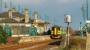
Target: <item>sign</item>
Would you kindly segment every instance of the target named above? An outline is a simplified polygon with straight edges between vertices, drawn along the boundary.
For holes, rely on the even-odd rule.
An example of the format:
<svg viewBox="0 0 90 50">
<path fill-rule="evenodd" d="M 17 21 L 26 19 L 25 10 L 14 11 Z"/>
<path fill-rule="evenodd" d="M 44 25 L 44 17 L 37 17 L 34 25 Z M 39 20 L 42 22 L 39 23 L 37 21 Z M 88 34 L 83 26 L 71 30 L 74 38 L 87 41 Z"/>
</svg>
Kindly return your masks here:
<svg viewBox="0 0 90 50">
<path fill-rule="evenodd" d="M 71 15 L 66 15 L 65 18 L 65 22 L 67 23 L 71 23 Z"/>
</svg>

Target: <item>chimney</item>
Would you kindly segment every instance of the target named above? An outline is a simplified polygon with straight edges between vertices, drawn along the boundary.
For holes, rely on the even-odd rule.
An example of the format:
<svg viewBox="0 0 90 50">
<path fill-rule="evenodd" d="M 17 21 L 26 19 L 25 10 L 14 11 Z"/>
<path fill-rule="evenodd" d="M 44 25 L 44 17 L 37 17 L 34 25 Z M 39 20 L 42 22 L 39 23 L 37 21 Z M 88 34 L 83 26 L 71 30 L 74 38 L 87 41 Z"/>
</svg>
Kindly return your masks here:
<svg viewBox="0 0 90 50">
<path fill-rule="evenodd" d="M 17 12 L 15 8 L 12 8 L 12 12 Z"/>
<path fill-rule="evenodd" d="M 14 12 L 17 12 L 15 8 L 13 8 L 9 10 L 8 11 L 9 18 L 12 18 Z"/>
<path fill-rule="evenodd" d="M 38 15 L 36 13 L 35 15 L 35 19 L 37 20 L 38 19 Z"/>
<path fill-rule="evenodd" d="M 38 12 L 35 11 L 33 14 L 34 20 L 34 22 L 37 22 L 38 20 Z"/>
<path fill-rule="evenodd" d="M 28 23 L 29 21 L 29 10 L 27 9 L 24 10 L 25 19 L 25 23 Z"/>
<path fill-rule="evenodd" d="M 9 18 L 12 18 L 12 10 L 11 9 L 9 10 L 8 11 Z"/>
<path fill-rule="evenodd" d="M 38 12 L 34 12 L 34 16 L 35 20 L 39 19 L 38 14 Z"/>
</svg>

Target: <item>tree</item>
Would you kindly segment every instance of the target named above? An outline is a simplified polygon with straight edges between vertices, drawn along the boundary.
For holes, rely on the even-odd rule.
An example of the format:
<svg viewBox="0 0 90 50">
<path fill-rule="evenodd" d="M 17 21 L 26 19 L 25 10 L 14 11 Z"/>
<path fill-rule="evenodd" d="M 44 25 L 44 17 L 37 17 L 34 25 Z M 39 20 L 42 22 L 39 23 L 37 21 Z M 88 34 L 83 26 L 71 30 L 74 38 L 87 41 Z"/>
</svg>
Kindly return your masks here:
<svg viewBox="0 0 90 50">
<path fill-rule="evenodd" d="M 2 27 L 0 25 L 0 44 L 3 44 L 1 43 L 6 44 L 7 42 L 7 37 L 8 37 L 6 33 L 4 31 Z"/>
</svg>

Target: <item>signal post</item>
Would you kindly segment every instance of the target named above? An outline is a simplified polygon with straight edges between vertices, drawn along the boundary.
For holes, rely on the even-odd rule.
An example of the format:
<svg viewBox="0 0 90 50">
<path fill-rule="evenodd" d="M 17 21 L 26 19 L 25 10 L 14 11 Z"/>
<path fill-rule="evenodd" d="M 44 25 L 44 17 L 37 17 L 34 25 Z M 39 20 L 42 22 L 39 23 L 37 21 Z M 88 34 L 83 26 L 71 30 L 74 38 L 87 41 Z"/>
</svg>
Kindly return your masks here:
<svg viewBox="0 0 90 50">
<path fill-rule="evenodd" d="M 70 34 L 69 33 L 69 29 L 71 21 L 71 15 L 65 15 L 65 23 L 67 23 L 67 31 L 66 38 L 66 42 L 65 47 L 67 47 L 67 50 L 69 50 L 68 45 L 69 47 L 69 38 Z"/>
</svg>

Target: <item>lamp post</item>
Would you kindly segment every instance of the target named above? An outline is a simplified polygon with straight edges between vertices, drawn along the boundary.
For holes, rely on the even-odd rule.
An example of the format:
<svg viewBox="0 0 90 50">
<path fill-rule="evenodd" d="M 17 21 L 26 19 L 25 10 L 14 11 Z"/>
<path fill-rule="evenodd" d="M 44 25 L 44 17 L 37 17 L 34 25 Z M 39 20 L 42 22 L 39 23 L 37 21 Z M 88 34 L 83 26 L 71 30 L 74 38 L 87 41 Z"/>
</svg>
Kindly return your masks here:
<svg viewBox="0 0 90 50">
<path fill-rule="evenodd" d="M 69 44 L 69 38 L 70 34 L 69 33 L 69 29 L 71 21 L 71 15 L 65 15 L 65 23 L 67 23 L 67 29 L 66 40 L 66 45 L 68 48 Z"/>
</svg>

